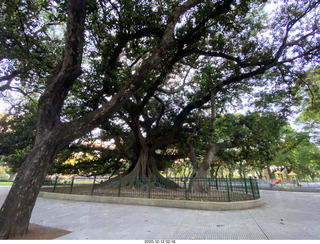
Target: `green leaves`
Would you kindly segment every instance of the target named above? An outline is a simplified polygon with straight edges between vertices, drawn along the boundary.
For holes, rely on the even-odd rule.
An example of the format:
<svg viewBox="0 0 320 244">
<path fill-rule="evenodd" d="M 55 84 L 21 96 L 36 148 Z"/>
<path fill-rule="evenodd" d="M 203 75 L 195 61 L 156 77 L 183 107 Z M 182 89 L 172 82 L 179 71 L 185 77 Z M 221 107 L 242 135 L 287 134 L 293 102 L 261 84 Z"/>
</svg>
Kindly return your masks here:
<svg viewBox="0 0 320 244">
<path fill-rule="evenodd" d="M 117 0 L 113 1 L 87 0 L 86 5 L 87 15 L 85 29 L 85 40 L 83 66 L 84 74 L 76 81 L 69 93 L 60 116 L 60 121 L 73 121 L 109 105 L 111 100 L 119 94 L 136 77 L 135 81 L 140 87 L 121 110 L 114 117 L 108 117 L 113 125 L 120 125 L 116 129 L 123 138 L 132 144 L 133 122 L 137 123 L 146 140 L 151 146 L 159 138 L 169 143 L 165 138 L 173 132 L 179 139 L 179 144 L 183 143 L 190 133 L 191 124 L 197 120 L 197 113 L 201 114 L 197 141 L 199 150 L 208 140 L 209 122 L 209 94 L 214 91 L 216 98 L 215 105 L 218 116 L 215 132 L 215 142 L 239 140 L 246 148 L 254 147 L 258 151 L 271 151 L 269 145 L 276 140 L 283 119 L 266 112 L 276 110 L 284 117 L 288 115 L 291 105 L 300 100 L 304 105 L 305 112 L 300 116 L 303 121 L 316 121 L 318 115 L 316 93 L 317 84 L 311 86 L 310 78 L 303 78 L 305 70 L 319 61 L 319 2 L 302 0 L 296 1 L 279 1 L 279 9 L 271 13 L 265 10 L 266 5 L 264 0 L 226 1 L 204 1 L 184 12 L 168 37 L 163 36 L 174 11 L 188 1 L 168 0 L 164 1 L 154 0 Z M 0 36 L 0 91 L 4 94 L 10 91 L 18 91 L 36 101 L 47 85 L 46 81 L 55 66 L 62 61 L 65 35 L 67 1 L 61 0 L 20 0 L 1 2 L 0 26 L 3 31 Z M 263 109 L 266 114 L 234 115 L 228 114 L 232 105 L 238 106 L 245 95 L 254 95 L 255 105 Z M 168 38 L 174 42 L 159 49 L 162 38 Z M 157 61 L 142 69 L 142 65 L 159 54 Z M 309 89 L 300 92 L 300 87 L 309 84 Z M 99 123 L 103 123 L 108 120 L 102 117 Z M 311 76 L 317 79 L 317 70 Z M 108 139 L 115 135 L 108 134 Z"/>
<path fill-rule="evenodd" d="M 296 95 L 295 104 L 300 107 L 301 112 L 296 122 L 302 125 L 304 129 L 310 132 L 313 138 L 313 140 L 319 143 L 320 139 L 319 137 L 320 129 L 320 78 L 320 68 L 316 68 L 308 71 L 305 76 L 302 76 L 297 79 L 295 89 L 294 91 Z"/>
<path fill-rule="evenodd" d="M 310 135 L 306 132 L 297 132 L 288 126 L 282 132 L 282 140 L 278 142 L 278 146 L 273 163 L 277 165 L 286 167 L 289 171 L 293 171 L 298 174 L 301 178 L 310 176 L 314 177 L 319 174 L 320 164 L 318 157 L 320 152 L 319 148 L 315 144 L 310 141 Z"/>
<path fill-rule="evenodd" d="M 1 159 L 2 163 L 5 163 L 12 173 L 16 173 L 30 152 L 33 146 L 35 138 L 35 134 L 36 120 L 34 108 L 30 107 L 25 109 L 30 111 L 28 113 L 20 115 L 12 115 L 4 113 L 0 115 L 0 151 Z"/>
<path fill-rule="evenodd" d="M 2 47 L 0 53 L 0 87 L 0 91 L 15 91 L 30 96 L 42 91 L 45 79 L 59 61 L 61 56 L 62 50 L 61 46 L 59 42 L 63 33 L 56 35 L 54 26 L 60 26 L 61 22 L 53 16 L 55 15 L 52 10 L 57 10 L 56 6 L 53 2 L 40 0 L 28 1 L 17 1 L 6 1 L 2 4 L 2 8 L 0 18 L 0 27 L 2 30 L 0 37 L 0 44 Z M 6 85 L 2 85 L 6 82 Z"/>
</svg>

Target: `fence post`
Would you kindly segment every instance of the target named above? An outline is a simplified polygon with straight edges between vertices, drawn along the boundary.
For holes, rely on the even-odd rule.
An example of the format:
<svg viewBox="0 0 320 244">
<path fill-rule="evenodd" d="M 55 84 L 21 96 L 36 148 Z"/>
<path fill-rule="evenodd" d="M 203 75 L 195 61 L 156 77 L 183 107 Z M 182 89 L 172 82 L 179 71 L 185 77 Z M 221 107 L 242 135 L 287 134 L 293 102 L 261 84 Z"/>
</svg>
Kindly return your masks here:
<svg viewBox="0 0 320 244">
<path fill-rule="evenodd" d="M 219 191 L 218 182 L 218 177 L 216 177 L 215 181 L 216 179 L 216 185 L 217 191 Z"/>
<path fill-rule="evenodd" d="M 258 198 L 260 198 L 260 195 L 258 182 L 256 179 L 255 184 L 257 191 Z"/>
<path fill-rule="evenodd" d="M 185 196 L 185 200 L 188 200 L 187 195 L 187 191 L 186 182 L 186 178 L 184 178 L 184 182 Z"/>
<path fill-rule="evenodd" d="M 123 175 L 120 175 L 119 182 L 118 196 L 119 198 L 120 196 L 121 190 L 122 176 Z"/>
<path fill-rule="evenodd" d="M 246 194 L 248 194 L 247 185 L 246 181 L 248 180 L 244 177 L 243 179 L 244 179 L 245 186 L 245 190 Z"/>
<path fill-rule="evenodd" d="M 55 192 L 55 190 L 57 183 L 59 177 L 57 175 L 55 181 L 54 186 L 52 192 Z"/>
<path fill-rule="evenodd" d="M 91 192 L 91 195 L 93 195 L 95 186 L 96 176 L 95 174 L 93 184 Z"/>
<path fill-rule="evenodd" d="M 150 177 L 153 177 L 151 176 L 147 176 L 148 184 L 148 198 L 151 198 L 151 188 L 150 190 L 151 186 L 151 181 Z"/>
<path fill-rule="evenodd" d="M 255 200 L 255 196 L 253 184 L 251 175 L 249 178 L 249 179 L 252 192 L 253 199 Z"/>
<path fill-rule="evenodd" d="M 230 185 L 230 189 L 232 193 L 233 191 L 232 182 L 231 173 L 229 176 Z"/>
<path fill-rule="evenodd" d="M 71 185 L 70 190 L 70 194 L 72 194 L 73 187 L 74 181 L 74 177 L 72 177 Z"/>
<path fill-rule="evenodd" d="M 228 201 L 231 202 L 229 188 L 227 175 L 225 181 L 226 179 L 226 183 L 228 195 Z"/>
</svg>

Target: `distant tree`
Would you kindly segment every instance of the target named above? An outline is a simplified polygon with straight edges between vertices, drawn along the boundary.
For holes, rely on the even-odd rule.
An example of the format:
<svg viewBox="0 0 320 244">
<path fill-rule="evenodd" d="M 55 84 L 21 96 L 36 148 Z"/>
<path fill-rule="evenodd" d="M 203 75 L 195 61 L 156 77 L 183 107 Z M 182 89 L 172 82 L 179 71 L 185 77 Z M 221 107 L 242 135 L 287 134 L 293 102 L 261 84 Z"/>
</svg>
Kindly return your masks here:
<svg viewBox="0 0 320 244">
<path fill-rule="evenodd" d="M 306 75 L 296 82 L 305 83 L 309 85 L 304 89 L 296 89 L 296 101 L 297 105 L 302 104 L 301 112 L 296 122 L 301 123 L 305 130 L 310 131 L 314 141 L 318 141 L 320 144 L 320 68 L 318 67 L 308 71 Z M 299 85 L 296 86 L 299 87 Z"/>
<path fill-rule="evenodd" d="M 36 106 L 29 106 L 29 108 L 25 108 L 22 110 L 28 111 L 18 114 L 8 114 L 4 113 L 0 118 L 0 150 L 1 162 L 6 165 L 7 171 L 12 176 L 17 173 L 20 167 L 30 152 L 33 146 L 35 138 L 36 118 Z"/>
<path fill-rule="evenodd" d="M 288 173 L 292 171 L 298 174 L 298 177 L 305 177 L 310 176 L 313 180 L 319 173 L 319 160 L 318 158 L 320 150 L 314 143 L 310 141 L 310 135 L 306 132 L 295 132 L 292 128 L 288 126 L 283 130 L 282 135 L 282 141 L 279 142 L 279 148 L 276 153 L 273 163 L 279 167 L 286 168 Z"/>
<path fill-rule="evenodd" d="M 267 169 L 270 178 L 272 178 L 272 174 L 270 168 L 271 163 L 275 156 L 276 151 L 277 152 L 281 138 L 281 132 L 283 127 L 287 124 L 286 120 L 288 119 L 281 114 L 279 114 L 268 112 L 262 113 L 256 112 L 249 115 L 245 117 L 243 122 L 249 130 L 248 131 L 248 139 L 240 146 L 242 158 L 246 160 L 248 166 L 249 166 L 258 173 L 259 177 L 262 177 L 262 170 Z"/>
</svg>

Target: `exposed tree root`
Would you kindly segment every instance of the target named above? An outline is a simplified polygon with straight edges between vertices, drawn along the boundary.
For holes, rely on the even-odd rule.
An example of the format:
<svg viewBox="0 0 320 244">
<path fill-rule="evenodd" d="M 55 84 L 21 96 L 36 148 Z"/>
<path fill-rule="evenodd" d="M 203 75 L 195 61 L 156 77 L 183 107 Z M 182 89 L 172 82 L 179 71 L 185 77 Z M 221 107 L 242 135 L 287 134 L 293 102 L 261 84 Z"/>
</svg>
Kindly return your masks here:
<svg viewBox="0 0 320 244">
<path fill-rule="evenodd" d="M 143 148 L 140 153 L 139 158 L 136 165 L 130 172 L 126 172 L 122 175 L 111 179 L 106 182 L 102 183 L 100 187 L 112 188 L 116 188 L 121 186 L 121 188 L 132 188 L 146 191 L 153 188 L 170 189 L 176 189 L 180 187 L 174 182 L 162 176 L 159 172 L 157 168 L 154 153 L 147 148 Z"/>
<path fill-rule="evenodd" d="M 176 183 L 169 179 L 165 178 L 159 174 L 158 176 L 151 175 L 147 177 L 148 176 L 139 176 L 133 177 L 132 175 L 118 176 L 100 184 L 98 187 L 101 188 L 117 189 L 117 188 L 121 187 L 121 189 L 125 188 L 130 189 L 138 189 L 141 191 L 147 191 L 150 189 L 154 189 L 154 188 L 166 190 L 164 189 L 176 189 L 180 188 L 180 186 L 176 184 Z"/>
<path fill-rule="evenodd" d="M 189 186 L 188 188 L 188 192 L 191 193 L 208 193 L 210 191 L 210 187 L 209 186 L 206 182 L 202 182 L 190 180 Z"/>
</svg>

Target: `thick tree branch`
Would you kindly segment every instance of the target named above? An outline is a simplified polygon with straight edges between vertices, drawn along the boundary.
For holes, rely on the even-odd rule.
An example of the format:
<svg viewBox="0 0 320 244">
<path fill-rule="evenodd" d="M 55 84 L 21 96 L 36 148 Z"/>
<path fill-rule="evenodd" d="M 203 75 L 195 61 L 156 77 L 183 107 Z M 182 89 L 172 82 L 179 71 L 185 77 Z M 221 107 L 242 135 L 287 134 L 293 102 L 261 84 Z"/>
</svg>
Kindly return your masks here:
<svg viewBox="0 0 320 244">
<path fill-rule="evenodd" d="M 198 163 L 196 157 L 195 151 L 193 146 L 190 141 L 191 141 L 192 138 L 196 132 L 196 127 L 194 127 L 192 132 L 188 138 L 187 137 L 186 143 L 189 148 L 189 154 L 190 160 L 192 164 L 193 171 L 197 171 L 199 168 Z"/>
<path fill-rule="evenodd" d="M 154 150 L 161 147 L 161 146 L 170 144 L 174 143 L 177 139 L 176 137 L 176 133 L 179 132 L 184 121 L 186 116 L 193 110 L 202 106 L 207 102 L 210 100 L 210 93 L 207 94 L 200 99 L 196 101 L 194 101 L 190 103 L 182 109 L 182 110 L 176 117 L 176 119 L 173 126 L 172 127 L 170 132 L 169 132 L 164 136 L 159 137 L 153 147 Z"/>
<path fill-rule="evenodd" d="M 15 77 L 22 73 L 22 70 L 16 70 L 10 73 L 11 74 L 5 75 L 0 77 L 0 82 L 4 81 L 8 81 L 4 85 L 0 86 L 0 92 L 4 92 L 3 91 L 12 89 L 11 84 L 11 83 Z"/>
<path fill-rule="evenodd" d="M 68 93 L 77 77 L 82 73 L 81 68 L 83 47 L 84 43 L 84 33 L 85 9 L 85 0 L 69 0 L 69 6 L 66 37 L 66 43 L 63 61 L 62 64 L 57 66 L 50 79 L 49 79 L 47 87 L 44 93 L 40 98 L 38 112 L 37 133 L 40 134 L 47 130 L 51 130 L 56 124 L 60 122 L 60 112 Z"/>
<path fill-rule="evenodd" d="M 165 136 L 159 138 L 154 146 L 155 149 L 161 147 L 162 145 L 166 145 L 169 143 L 174 143 L 176 139 L 175 138 L 175 134 L 178 132 L 182 125 L 185 118 L 193 109 L 201 107 L 204 104 L 209 101 L 211 97 L 210 93 L 207 94 L 200 99 L 196 101 L 194 101 L 188 104 L 177 116 L 174 125 L 173 125 L 170 133 L 169 133 Z M 216 87 L 216 92 L 218 92 L 222 87 L 223 86 L 227 86 L 231 84 L 235 84 L 240 82 L 246 79 L 251 78 L 260 74 L 262 74 L 267 70 L 277 65 L 278 61 L 279 60 L 273 60 L 273 62 L 264 66 L 261 67 L 253 71 L 230 77 L 223 81 L 219 87 Z"/>
<path fill-rule="evenodd" d="M 18 75 L 21 74 L 22 70 L 16 70 L 12 72 L 8 75 L 7 75 L 0 77 L 0 82 L 8 80 L 9 81 L 10 79 L 10 81 Z"/>
<path fill-rule="evenodd" d="M 120 152 L 120 153 L 128 159 L 131 160 L 136 160 L 137 156 L 138 155 L 134 155 L 134 153 L 129 150 L 128 145 L 124 145 L 121 139 L 118 135 L 116 131 L 110 123 L 109 122 L 105 124 L 104 125 L 105 129 L 107 129 L 110 133 L 115 142 L 116 147 Z"/>
<path fill-rule="evenodd" d="M 150 71 L 156 68 L 162 61 L 166 56 L 169 49 L 173 46 L 174 42 L 173 35 L 175 26 L 180 19 L 181 15 L 191 8 L 204 1 L 205 0 L 189 0 L 175 10 L 171 15 L 168 20 L 167 25 L 159 45 L 158 47 L 152 55 L 142 63 L 140 67 L 135 74 L 130 80 L 127 85 L 120 90 L 109 102 L 102 107 L 86 115 L 81 118 L 66 124 L 74 133 L 69 136 L 68 140 L 76 139 L 77 138 L 84 133 L 90 131 L 96 127 L 104 121 L 119 109 L 127 100 L 145 81 Z"/>
</svg>

